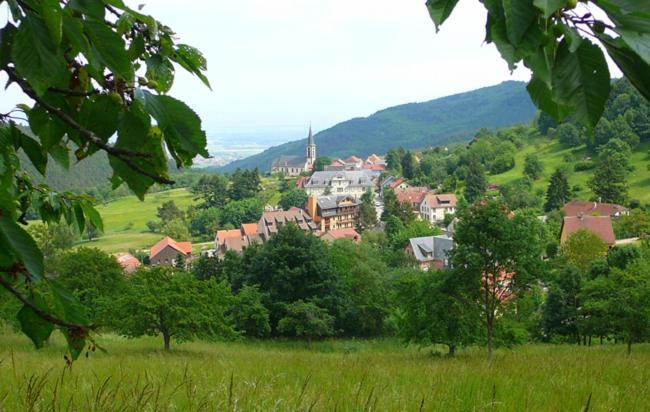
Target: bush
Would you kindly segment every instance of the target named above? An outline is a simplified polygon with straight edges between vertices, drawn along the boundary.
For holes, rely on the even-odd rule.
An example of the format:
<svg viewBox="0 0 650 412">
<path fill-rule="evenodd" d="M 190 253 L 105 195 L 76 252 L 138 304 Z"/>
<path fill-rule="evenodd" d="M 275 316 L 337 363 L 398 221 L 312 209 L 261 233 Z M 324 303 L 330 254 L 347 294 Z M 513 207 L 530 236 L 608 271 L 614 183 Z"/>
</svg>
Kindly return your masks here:
<svg viewBox="0 0 650 412">
<path fill-rule="evenodd" d="M 584 160 L 576 163 L 575 163 L 574 167 L 574 171 L 578 172 L 580 171 L 584 171 L 593 169 L 596 165 L 591 161 Z"/>
</svg>

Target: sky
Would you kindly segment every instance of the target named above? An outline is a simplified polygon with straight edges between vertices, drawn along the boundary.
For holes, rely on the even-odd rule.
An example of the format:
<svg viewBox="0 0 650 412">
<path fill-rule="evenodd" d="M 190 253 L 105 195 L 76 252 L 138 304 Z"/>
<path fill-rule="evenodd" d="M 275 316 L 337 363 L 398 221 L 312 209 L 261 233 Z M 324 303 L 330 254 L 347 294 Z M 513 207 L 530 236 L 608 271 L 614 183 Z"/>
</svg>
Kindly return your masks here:
<svg viewBox="0 0 650 412">
<path fill-rule="evenodd" d="M 197 111 L 209 136 L 232 133 L 300 131 L 300 138 L 311 122 L 315 132 L 350 118 L 369 115 L 380 109 L 404 103 L 422 101 L 495 84 L 507 80 L 529 80 L 530 74 L 524 67 L 511 73 L 494 46 L 483 43 L 486 11 L 477 0 L 461 0 L 450 18 L 437 34 L 422 0 L 182 0 L 126 0 L 133 8 L 144 2 L 143 12 L 154 16 L 177 33 L 177 41 L 197 47 L 207 58 L 211 92 L 196 78 L 179 70 L 171 95 L 181 99 Z M 0 100 L 2 110 L 15 101 L 16 91 L 11 88 Z"/>
</svg>

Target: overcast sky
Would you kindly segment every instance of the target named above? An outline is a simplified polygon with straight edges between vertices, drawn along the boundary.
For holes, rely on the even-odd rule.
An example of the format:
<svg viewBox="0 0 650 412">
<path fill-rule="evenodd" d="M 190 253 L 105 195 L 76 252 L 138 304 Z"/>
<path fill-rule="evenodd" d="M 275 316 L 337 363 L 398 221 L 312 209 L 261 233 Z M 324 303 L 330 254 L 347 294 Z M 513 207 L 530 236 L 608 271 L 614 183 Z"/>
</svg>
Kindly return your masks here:
<svg viewBox="0 0 650 412">
<path fill-rule="evenodd" d="M 477 0 L 461 0 L 453 15 L 437 35 L 422 0 L 127 0 L 132 7 L 145 3 L 143 11 L 175 29 L 179 41 L 199 48 L 207 57 L 212 93 L 197 79 L 180 72 L 171 94 L 189 103 L 201 116 L 209 135 L 230 132 L 304 130 L 311 120 L 316 132 L 348 118 L 368 115 L 382 108 L 408 102 L 421 101 L 495 84 L 508 79 L 529 80 L 527 69 L 510 72 L 493 45 L 483 44 L 486 12 Z M 15 102 L 16 94 L 9 92 L 0 103 L 3 108 Z"/>
</svg>

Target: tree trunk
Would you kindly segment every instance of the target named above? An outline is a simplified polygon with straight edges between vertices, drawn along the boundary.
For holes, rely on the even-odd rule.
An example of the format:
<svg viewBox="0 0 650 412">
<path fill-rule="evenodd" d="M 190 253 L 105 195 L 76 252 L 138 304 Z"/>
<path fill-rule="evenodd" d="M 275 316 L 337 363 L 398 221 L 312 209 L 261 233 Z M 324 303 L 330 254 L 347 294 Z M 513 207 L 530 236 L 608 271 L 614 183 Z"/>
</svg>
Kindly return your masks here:
<svg viewBox="0 0 650 412">
<path fill-rule="evenodd" d="M 632 338 L 630 337 L 627 342 L 627 351 L 628 357 L 631 353 L 632 347 Z"/>
<path fill-rule="evenodd" d="M 592 336 L 590 335 L 588 339 L 588 346 L 591 346 L 592 342 Z"/>
<path fill-rule="evenodd" d="M 600 345 L 603 345 L 603 337 L 601 334 L 600 339 Z"/>
<path fill-rule="evenodd" d="M 492 316 L 488 315 L 487 324 L 487 335 L 488 357 L 488 361 L 492 361 L 493 349 L 493 321 Z"/>
<path fill-rule="evenodd" d="M 164 330 L 163 332 L 164 346 L 164 350 L 168 351 L 170 348 L 170 334 L 167 332 L 169 331 Z"/>
<path fill-rule="evenodd" d="M 450 348 L 449 349 L 448 354 L 449 357 L 454 357 L 455 355 L 456 350 L 456 346 L 451 344 L 447 346 Z"/>
</svg>

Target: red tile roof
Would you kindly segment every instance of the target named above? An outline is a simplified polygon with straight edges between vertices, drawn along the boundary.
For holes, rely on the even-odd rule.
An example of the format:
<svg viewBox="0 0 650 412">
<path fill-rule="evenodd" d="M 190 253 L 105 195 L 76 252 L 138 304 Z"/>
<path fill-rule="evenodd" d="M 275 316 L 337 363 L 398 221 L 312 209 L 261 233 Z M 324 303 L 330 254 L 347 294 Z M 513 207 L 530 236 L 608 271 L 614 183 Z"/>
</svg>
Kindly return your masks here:
<svg viewBox="0 0 650 412">
<path fill-rule="evenodd" d="M 383 171 L 386 169 L 384 164 L 378 164 L 366 163 L 361 167 L 364 169 L 374 171 Z"/>
<path fill-rule="evenodd" d="M 405 181 L 406 180 L 402 178 L 398 178 L 388 184 L 389 188 L 394 189 Z"/>
<path fill-rule="evenodd" d="M 455 208 L 457 204 L 457 199 L 455 194 L 436 194 L 430 193 L 425 196 L 430 208 Z"/>
<path fill-rule="evenodd" d="M 257 223 L 243 223 L 241 226 L 241 233 L 245 236 L 253 235 L 257 234 Z"/>
<path fill-rule="evenodd" d="M 429 189 L 425 187 L 410 187 L 406 189 L 399 189 L 395 190 L 395 194 L 399 202 L 403 203 L 416 204 L 421 204 L 427 194 Z"/>
<path fill-rule="evenodd" d="M 585 216 L 570 216 L 564 217 L 561 232 L 561 241 L 564 242 L 572 234 L 580 230 L 586 230 L 596 235 L 605 243 L 609 245 L 615 244 L 616 238 L 614 233 L 610 216 Z"/>
<path fill-rule="evenodd" d="M 218 230 L 216 235 L 216 239 L 214 239 L 218 242 L 218 246 L 223 246 L 227 238 L 241 237 L 241 229 L 232 229 L 230 230 Z M 257 226 L 256 223 L 255 226 Z"/>
<path fill-rule="evenodd" d="M 303 176 L 299 178 L 298 178 L 295 184 L 297 188 L 303 188 L 305 183 L 308 181 L 309 177 L 307 176 Z"/>
<path fill-rule="evenodd" d="M 122 253 L 118 253 L 114 256 L 117 262 L 118 262 L 125 272 L 130 273 L 134 272 L 140 265 L 141 267 L 141 262 L 135 257 L 129 253 L 124 252 Z"/>
<path fill-rule="evenodd" d="M 329 238 L 334 240 L 339 239 L 348 239 L 358 242 L 362 239 L 358 232 L 353 228 L 342 228 L 338 229 L 331 230 L 320 236 L 322 237 Z"/>
<path fill-rule="evenodd" d="M 574 200 L 564 205 L 563 209 L 566 216 L 578 216 L 581 214 L 585 215 L 616 216 L 628 213 L 628 209 L 622 206 L 616 204 Z"/>
<path fill-rule="evenodd" d="M 345 159 L 345 162 L 350 163 L 355 163 L 360 162 L 363 160 L 353 155 L 352 155 Z"/>
<path fill-rule="evenodd" d="M 179 252 L 186 254 L 186 255 L 192 252 L 192 246 L 191 242 L 177 242 L 171 238 L 167 236 L 151 247 L 150 252 L 150 257 L 153 258 L 164 249 L 168 246 L 172 247 Z"/>
</svg>

